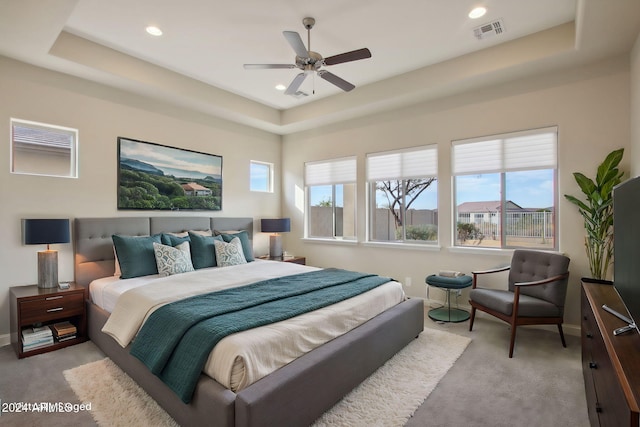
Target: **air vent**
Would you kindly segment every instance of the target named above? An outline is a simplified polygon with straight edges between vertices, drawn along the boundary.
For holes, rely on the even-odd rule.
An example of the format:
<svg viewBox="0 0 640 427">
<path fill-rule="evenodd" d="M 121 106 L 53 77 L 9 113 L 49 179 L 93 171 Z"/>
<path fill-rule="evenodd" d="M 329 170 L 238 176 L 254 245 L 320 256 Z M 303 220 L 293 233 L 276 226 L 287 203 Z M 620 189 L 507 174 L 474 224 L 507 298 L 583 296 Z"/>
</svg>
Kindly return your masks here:
<svg viewBox="0 0 640 427">
<path fill-rule="evenodd" d="M 498 19 L 477 27 L 473 31 L 475 36 L 478 40 L 482 40 L 498 35 L 502 34 L 505 30 L 504 24 L 502 19 Z"/>
</svg>

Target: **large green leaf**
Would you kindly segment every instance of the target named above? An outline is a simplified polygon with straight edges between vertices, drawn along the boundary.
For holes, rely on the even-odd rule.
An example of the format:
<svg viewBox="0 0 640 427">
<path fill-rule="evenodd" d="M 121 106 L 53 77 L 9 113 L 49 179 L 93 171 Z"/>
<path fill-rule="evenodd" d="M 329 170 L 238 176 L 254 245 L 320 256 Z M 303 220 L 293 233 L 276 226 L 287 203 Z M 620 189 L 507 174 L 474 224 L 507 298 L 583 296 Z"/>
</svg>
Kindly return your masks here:
<svg viewBox="0 0 640 427">
<path fill-rule="evenodd" d="M 587 234 L 585 241 L 585 247 L 592 277 L 602 279 L 606 278 L 607 272 L 612 260 L 613 248 L 613 234 L 612 230 L 613 222 L 613 202 L 612 193 L 615 186 L 622 182 L 623 173 L 617 168 L 623 157 L 624 149 L 617 149 L 608 154 L 605 159 L 598 167 L 595 182 L 578 171 L 573 174 L 576 181 L 586 198 L 586 202 L 569 195 L 565 195 L 566 199 L 577 206 L 580 214 L 584 220 L 584 227 Z"/>
</svg>

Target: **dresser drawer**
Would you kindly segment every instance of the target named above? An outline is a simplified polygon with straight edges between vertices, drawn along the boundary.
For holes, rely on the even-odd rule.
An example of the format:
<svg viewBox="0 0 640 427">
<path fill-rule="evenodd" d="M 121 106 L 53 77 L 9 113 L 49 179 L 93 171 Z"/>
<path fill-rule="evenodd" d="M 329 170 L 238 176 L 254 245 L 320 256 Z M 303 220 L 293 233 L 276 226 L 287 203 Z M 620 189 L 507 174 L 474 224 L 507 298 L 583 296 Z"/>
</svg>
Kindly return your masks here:
<svg viewBox="0 0 640 427">
<path fill-rule="evenodd" d="M 40 322 L 44 322 L 58 318 L 82 314 L 84 309 L 84 293 L 69 293 L 71 294 L 45 296 L 20 302 L 20 318 L 23 325 Z"/>
</svg>

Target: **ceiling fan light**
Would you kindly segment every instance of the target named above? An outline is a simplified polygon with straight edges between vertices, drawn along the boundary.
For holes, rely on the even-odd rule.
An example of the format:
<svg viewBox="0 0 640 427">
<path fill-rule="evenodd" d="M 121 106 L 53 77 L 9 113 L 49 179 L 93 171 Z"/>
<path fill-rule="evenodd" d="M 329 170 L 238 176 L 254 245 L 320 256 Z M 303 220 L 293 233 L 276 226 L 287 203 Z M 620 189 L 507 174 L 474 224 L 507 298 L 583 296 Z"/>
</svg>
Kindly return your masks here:
<svg viewBox="0 0 640 427">
<path fill-rule="evenodd" d="M 163 34 L 162 30 L 155 26 L 147 26 L 146 28 L 146 32 L 154 36 L 160 36 Z"/>
<path fill-rule="evenodd" d="M 481 17 L 485 15 L 487 11 L 488 10 L 484 7 L 476 7 L 469 12 L 468 16 L 472 19 L 476 19 Z"/>
</svg>

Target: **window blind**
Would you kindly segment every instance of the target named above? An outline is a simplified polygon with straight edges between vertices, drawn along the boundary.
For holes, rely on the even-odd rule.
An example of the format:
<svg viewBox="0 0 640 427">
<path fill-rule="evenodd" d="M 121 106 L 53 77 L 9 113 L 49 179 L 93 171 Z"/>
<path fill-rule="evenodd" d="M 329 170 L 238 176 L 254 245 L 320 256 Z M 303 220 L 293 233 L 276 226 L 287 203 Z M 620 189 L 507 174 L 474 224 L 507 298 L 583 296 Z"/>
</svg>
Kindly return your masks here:
<svg viewBox="0 0 640 427">
<path fill-rule="evenodd" d="M 376 153 L 367 154 L 367 181 L 399 180 L 404 179 L 413 179 L 437 176 L 437 145 L 433 145 L 424 147 Z"/>
<path fill-rule="evenodd" d="M 44 127 L 28 122 L 12 120 L 12 136 L 13 146 L 15 149 L 30 150 L 54 153 L 61 153 L 69 155 L 74 145 L 76 134 L 75 130 L 58 127 Z"/>
<path fill-rule="evenodd" d="M 557 126 L 548 128 L 539 129 L 465 140 L 453 141 L 452 160 L 453 175 L 457 175 L 540 169 L 557 169 Z"/>
<path fill-rule="evenodd" d="M 308 186 L 356 183 L 356 157 L 343 158 L 331 160 L 305 163 L 305 185 Z"/>
</svg>

